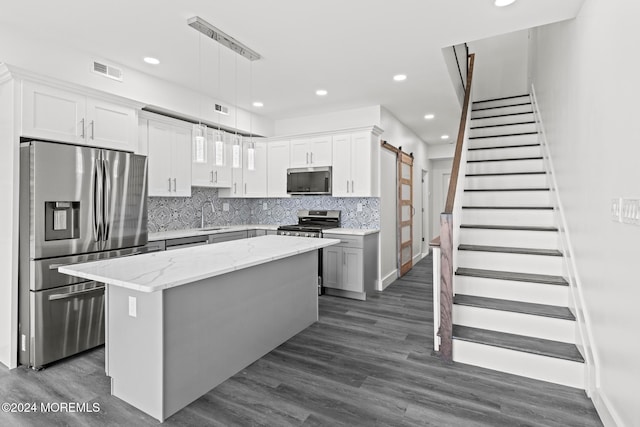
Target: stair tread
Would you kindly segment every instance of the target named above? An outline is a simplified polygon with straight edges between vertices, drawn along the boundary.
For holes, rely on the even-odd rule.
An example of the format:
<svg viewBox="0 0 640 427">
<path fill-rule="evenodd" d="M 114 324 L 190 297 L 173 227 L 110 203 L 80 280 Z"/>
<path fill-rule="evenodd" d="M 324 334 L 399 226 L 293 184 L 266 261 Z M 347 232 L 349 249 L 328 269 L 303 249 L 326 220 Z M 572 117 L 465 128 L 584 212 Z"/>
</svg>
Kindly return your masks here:
<svg viewBox="0 0 640 427">
<path fill-rule="evenodd" d="M 544 158 L 541 156 L 531 156 L 529 157 L 505 158 L 496 159 L 476 160 L 468 160 L 467 163 L 473 163 L 490 162 L 511 161 L 537 160 L 541 160 Z"/>
<path fill-rule="evenodd" d="M 530 94 L 524 93 L 526 94 L 512 95 L 504 97 L 495 98 L 487 99 L 472 101 L 473 104 L 485 102 L 499 101 L 509 99 L 519 98 L 526 97 L 530 97 Z"/>
<path fill-rule="evenodd" d="M 459 294 L 455 294 L 453 303 L 457 305 L 462 305 L 488 309 L 546 317 L 574 321 L 575 317 L 567 307 L 555 306 L 543 304 L 532 303 L 469 295 Z"/>
<path fill-rule="evenodd" d="M 504 108 L 514 107 L 526 105 L 532 105 L 530 101 L 529 102 L 525 102 L 507 105 L 504 105 L 492 107 L 476 108 L 472 108 L 472 111 L 481 111 L 493 109 Z"/>
<path fill-rule="evenodd" d="M 513 136 L 530 135 L 534 135 L 538 134 L 537 130 L 536 132 L 524 132 L 520 133 L 504 134 L 495 135 L 475 136 L 470 136 L 469 139 L 477 139 L 492 138 L 509 137 Z"/>
<path fill-rule="evenodd" d="M 464 189 L 464 191 L 473 192 L 501 192 L 524 191 L 550 191 L 550 187 L 527 187 L 523 188 L 499 188 L 477 189 Z"/>
<path fill-rule="evenodd" d="M 480 129 L 496 127 L 513 126 L 522 125 L 535 124 L 535 121 L 526 121 L 524 122 L 504 123 L 489 125 L 480 126 L 470 127 L 471 130 L 476 129 Z"/>
<path fill-rule="evenodd" d="M 525 231 L 540 231 L 557 232 L 559 228 L 555 227 L 529 226 L 502 225 L 494 225 L 472 224 L 463 224 L 459 226 L 462 228 L 481 229 L 502 230 Z"/>
<path fill-rule="evenodd" d="M 502 348 L 561 359 L 584 363 L 584 359 L 575 345 L 567 343 L 539 338 L 489 330 L 459 325 L 453 325 L 453 338 Z"/>
<path fill-rule="evenodd" d="M 519 247 L 490 246 L 486 245 L 478 245 L 462 244 L 457 247 L 460 250 L 503 253 L 520 254 L 534 255 L 555 256 L 563 256 L 562 252 L 556 249 L 521 248 Z"/>
<path fill-rule="evenodd" d="M 489 270 L 459 267 L 455 274 L 457 275 L 490 279 L 515 281 L 533 283 L 537 283 L 562 286 L 568 286 L 568 283 L 565 278 L 561 276 L 538 274 L 514 272 L 507 271 Z"/>
<path fill-rule="evenodd" d="M 544 171 L 528 171 L 526 172 L 503 172 L 489 173 L 485 173 L 465 174 L 466 177 L 491 176 L 496 176 L 519 175 L 537 175 L 546 174 L 546 172 Z"/>
<path fill-rule="evenodd" d="M 517 113 L 499 114 L 491 116 L 487 116 L 481 117 L 471 118 L 471 120 L 477 120 L 495 118 L 505 117 L 522 115 L 533 114 L 532 110 L 529 112 L 519 112 Z"/>
<path fill-rule="evenodd" d="M 500 210 L 551 210 L 555 209 L 551 206 L 462 206 L 462 209 L 478 209 L 489 210 L 493 209 Z"/>
<path fill-rule="evenodd" d="M 532 143 L 528 144 L 508 145 L 485 147 L 469 148 L 468 151 L 490 150 L 497 149 L 519 148 L 532 147 L 539 146 L 542 144 L 538 143 Z"/>
</svg>

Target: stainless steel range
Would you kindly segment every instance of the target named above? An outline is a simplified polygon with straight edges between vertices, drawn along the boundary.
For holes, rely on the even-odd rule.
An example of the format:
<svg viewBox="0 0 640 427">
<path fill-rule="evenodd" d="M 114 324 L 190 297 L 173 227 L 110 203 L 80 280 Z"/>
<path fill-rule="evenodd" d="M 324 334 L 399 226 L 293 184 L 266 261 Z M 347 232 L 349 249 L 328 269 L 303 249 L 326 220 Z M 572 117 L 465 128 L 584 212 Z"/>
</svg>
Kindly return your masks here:
<svg viewBox="0 0 640 427">
<path fill-rule="evenodd" d="M 333 228 L 341 227 L 341 211 L 337 210 L 301 210 L 297 212 L 298 220 L 298 224 L 279 226 L 277 232 L 278 235 L 309 237 L 322 238 L 322 230 Z"/>
<path fill-rule="evenodd" d="M 296 236 L 318 238 L 322 238 L 322 231 L 329 229 L 341 227 L 341 211 L 337 210 L 301 210 L 297 212 L 298 220 L 298 224 L 278 226 L 277 235 Z M 322 249 L 318 250 L 318 295 L 323 294 L 322 281 L 323 264 Z"/>
</svg>

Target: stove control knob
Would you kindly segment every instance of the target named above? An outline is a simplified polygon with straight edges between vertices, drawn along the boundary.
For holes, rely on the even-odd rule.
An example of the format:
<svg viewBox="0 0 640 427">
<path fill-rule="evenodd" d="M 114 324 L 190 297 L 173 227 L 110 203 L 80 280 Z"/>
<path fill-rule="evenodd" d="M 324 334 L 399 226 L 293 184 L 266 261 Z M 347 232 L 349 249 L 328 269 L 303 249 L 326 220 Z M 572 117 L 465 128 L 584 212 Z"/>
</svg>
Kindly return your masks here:
<svg viewBox="0 0 640 427">
<path fill-rule="evenodd" d="M 300 236 L 301 235 L 298 231 L 297 233 L 296 231 L 295 236 Z"/>
<path fill-rule="evenodd" d="M 309 233 L 305 233 L 305 237 L 309 237 L 311 235 Z"/>
</svg>

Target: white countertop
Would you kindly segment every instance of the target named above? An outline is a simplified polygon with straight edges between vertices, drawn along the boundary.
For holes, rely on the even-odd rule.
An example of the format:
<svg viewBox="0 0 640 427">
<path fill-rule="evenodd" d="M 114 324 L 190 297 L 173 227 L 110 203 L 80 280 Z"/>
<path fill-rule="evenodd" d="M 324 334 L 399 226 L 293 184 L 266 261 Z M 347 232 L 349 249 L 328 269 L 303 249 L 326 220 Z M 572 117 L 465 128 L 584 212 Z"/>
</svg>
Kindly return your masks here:
<svg viewBox="0 0 640 427">
<path fill-rule="evenodd" d="M 65 266 L 58 269 L 61 273 L 144 292 L 153 292 L 189 283 L 276 260 L 340 243 L 339 240 L 270 235 L 173 250 Z"/>
<path fill-rule="evenodd" d="M 356 235 L 361 236 L 377 233 L 381 230 L 375 229 L 365 229 L 343 228 L 333 228 L 331 229 L 324 229 L 322 233 L 333 234 Z"/>
<path fill-rule="evenodd" d="M 242 231 L 258 229 L 265 230 L 277 230 L 278 226 L 276 225 L 245 225 L 223 226 L 216 226 L 213 225 L 203 228 L 176 230 L 172 230 L 160 232 L 154 232 L 148 233 L 148 241 L 150 242 L 154 241 L 172 239 L 176 238 L 215 234 L 238 231 Z M 218 227 L 220 229 L 213 229 Z"/>
</svg>

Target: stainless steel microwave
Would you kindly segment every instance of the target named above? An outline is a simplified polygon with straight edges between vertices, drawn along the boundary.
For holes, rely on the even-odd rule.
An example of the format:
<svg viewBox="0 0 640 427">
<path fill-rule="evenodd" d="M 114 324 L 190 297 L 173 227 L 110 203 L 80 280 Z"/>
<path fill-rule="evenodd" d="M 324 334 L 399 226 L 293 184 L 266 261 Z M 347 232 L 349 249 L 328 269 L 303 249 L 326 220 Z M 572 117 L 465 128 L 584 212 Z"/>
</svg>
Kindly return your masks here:
<svg viewBox="0 0 640 427">
<path fill-rule="evenodd" d="M 331 187 L 331 167 L 309 167 L 307 168 L 291 168 L 287 169 L 287 193 L 294 195 L 331 195 L 332 188 Z"/>
</svg>

